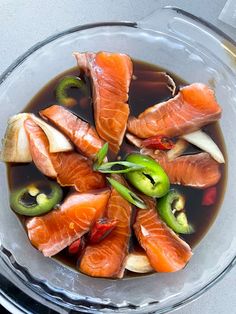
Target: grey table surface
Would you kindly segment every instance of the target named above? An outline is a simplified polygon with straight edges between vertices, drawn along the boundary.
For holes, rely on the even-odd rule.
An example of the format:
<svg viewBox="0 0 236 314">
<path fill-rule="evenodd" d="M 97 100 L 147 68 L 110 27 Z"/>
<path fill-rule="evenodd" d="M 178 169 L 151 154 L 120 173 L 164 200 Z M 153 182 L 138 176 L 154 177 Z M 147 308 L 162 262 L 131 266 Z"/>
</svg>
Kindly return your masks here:
<svg viewBox="0 0 236 314">
<path fill-rule="evenodd" d="M 218 20 L 218 17 L 225 4 L 226 0 L 145 0 L 89 0 L 85 1 L 79 0 L 0 0 L 0 73 L 4 71 L 17 57 L 34 44 L 59 31 L 78 25 L 93 22 L 119 20 L 128 20 L 135 21 L 144 17 L 160 7 L 167 5 L 171 5 L 179 7 L 189 12 L 201 17 L 215 25 L 230 36 L 236 41 L 236 29 Z M 236 267 L 230 272 L 222 280 L 198 299 L 182 308 L 175 311 L 176 314 L 218 314 L 223 313 L 232 314 L 236 313 Z"/>
</svg>

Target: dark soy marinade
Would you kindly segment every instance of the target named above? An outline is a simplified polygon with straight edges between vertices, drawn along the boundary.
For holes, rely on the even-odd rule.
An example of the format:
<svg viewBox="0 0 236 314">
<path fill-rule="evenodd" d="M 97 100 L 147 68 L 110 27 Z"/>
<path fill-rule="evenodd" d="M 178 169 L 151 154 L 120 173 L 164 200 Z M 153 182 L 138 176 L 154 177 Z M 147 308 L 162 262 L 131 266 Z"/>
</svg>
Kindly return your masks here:
<svg viewBox="0 0 236 314">
<path fill-rule="evenodd" d="M 166 72 L 164 69 L 147 63 L 133 60 L 134 68 L 134 73 L 129 92 L 129 103 L 131 114 L 136 116 L 152 105 L 166 100 L 172 97 L 171 92 L 166 86 L 158 72 Z M 186 198 L 186 212 L 189 220 L 195 229 L 195 233 L 188 235 L 180 235 L 192 248 L 201 240 L 208 230 L 215 219 L 220 207 L 223 198 L 226 182 L 226 167 L 221 164 L 222 177 L 217 186 L 218 193 L 216 203 L 211 206 L 201 206 L 203 190 L 180 186 L 175 186 Z M 57 103 L 55 95 L 55 88 L 62 77 L 69 75 L 73 75 L 80 76 L 86 84 L 90 92 L 90 96 L 86 98 L 78 89 L 71 89 L 69 95 L 77 100 L 78 105 L 69 108 L 72 112 L 91 124 L 94 124 L 91 89 L 89 79 L 75 67 L 64 72 L 53 79 L 38 92 L 22 112 L 32 112 L 38 115 L 39 111 L 49 106 Z M 36 168 L 32 162 L 28 164 L 9 164 L 8 169 L 8 175 L 10 191 L 30 182 L 42 180 L 48 181 L 49 179 L 42 175 Z M 204 128 L 204 129 L 213 139 L 219 147 L 226 158 L 226 152 L 223 137 L 218 123 L 214 123 Z M 76 267 L 76 258 L 69 256 L 66 249 L 54 257 L 69 266 Z M 124 139 L 119 155 L 123 158 L 129 153 L 139 150 Z M 176 94 L 180 87 L 188 83 L 171 73 L 167 73 L 174 79 L 177 88 Z M 130 249 L 140 250 L 136 239 L 132 236 Z M 196 153 L 200 151 L 195 147 L 191 145 L 186 153 Z M 64 188 L 64 194 L 68 194 L 68 188 Z M 23 221 L 25 218 L 19 217 Z"/>
</svg>

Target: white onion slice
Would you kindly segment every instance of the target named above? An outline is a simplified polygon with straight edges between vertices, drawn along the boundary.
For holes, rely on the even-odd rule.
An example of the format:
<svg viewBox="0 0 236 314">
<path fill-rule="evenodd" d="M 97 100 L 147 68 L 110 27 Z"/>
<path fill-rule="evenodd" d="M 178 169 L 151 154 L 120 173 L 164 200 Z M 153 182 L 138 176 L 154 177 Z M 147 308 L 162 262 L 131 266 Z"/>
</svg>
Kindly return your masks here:
<svg viewBox="0 0 236 314">
<path fill-rule="evenodd" d="M 17 162 L 22 163 L 27 162 L 31 162 L 32 160 L 28 138 L 24 126 L 24 121 L 28 118 L 32 118 L 37 125 L 43 130 L 47 137 L 49 141 L 49 148 L 51 153 L 62 152 L 73 150 L 73 146 L 65 136 L 60 132 L 56 129 L 45 122 L 41 119 L 32 114 L 26 113 L 21 113 L 11 117 L 8 121 L 8 125 L 6 130 L 5 135 L 2 141 L 2 150 L 0 154 L 0 159 L 5 162 Z"/>
<path fill-rule="evenodd" d="M 131 253 L 127 256 L 125 268 L 130 271 L 137 273 L 147 273 L 153 271 L 153 270 L 152 266 L 151 266 L 147 256 L 145 253 L 141 253 L 135 252 L 136 253 Z"/>
<path fill-rule="evenodd" d="M 30 115 L 26 113 L 21 113 L 11 117 L 8 121 L 8 125 L 6 130 L 5 135 L 2 141 L 2 150 L 0 155 L 0 159 L 5 162 L 20 162 L 18 163 L 27 162 L 31 162 L 32 160 L 29 145 L 28 138 L 24 126 L 24 122 Z"/>
<path fill-rule="evenodd" d="M 178 157 L 182 155 L 187 148 L 188 146 L 188 142 L 183 139 L 179 138 L 181 139 L 178 139 L 173 148 L 167 152 L 168 161 L 169 160 L 171 161 Z"/>
<path fill-rule="evenodd" d="M 139 148 L 141 148 L 142 144 L 142 142 L 143 140 L 128 132 L 126 134 L 126 138 L 128 139 L 130 143 Z"/>
<path fill-rule="evenodd" d="M 31 117 L 38 126 L 43 130 L 47 137 L 49 142 L 49 149 L 51 153 L 64 152 L 73 150 L 73 146 L 72 145 L 66 137 L 59 131 L 41 119 L 32 114 L 31 113 Z"/>
<path fill-rule="evenodd" d="M 223 155 L 219 148 L 216 144 L 212 139 L 211 137 L 201 130 L 200 130 L 184 135 L 181 136 L 181 137 L 190 143 L 198 147 L 204 151 L 209 153 L 217 162 L 221 163 L 225 163 L 225 160 Z"/>
</svg>

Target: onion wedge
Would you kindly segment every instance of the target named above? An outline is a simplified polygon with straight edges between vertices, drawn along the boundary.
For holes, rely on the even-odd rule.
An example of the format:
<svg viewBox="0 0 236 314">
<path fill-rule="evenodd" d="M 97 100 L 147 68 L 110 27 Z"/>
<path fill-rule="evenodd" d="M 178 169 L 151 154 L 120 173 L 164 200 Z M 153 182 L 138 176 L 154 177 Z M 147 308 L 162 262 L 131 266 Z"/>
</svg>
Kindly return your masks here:
<svg viewBox="0 0 236 314">
<path fill-rule="evenodd" d="M 26 113 L 20 113 L 9 118 L 7 127 L 4 138 L 2 141 L 2 150 L 0 155 L 0 159 L 5 162 L 18 162 L 20 163 L 25 162 L 30 162 L 32 161 L 27 134 L 24 128 L 24 122 L 30 115 Z"/>
<path fill-rule="evenodd" d="M 135 253 L 131 253 L 127 256 L 125 268 L 130 271 L 138 273 L 147 273 L 153 271 L 153 270 L 152 266 L 151 266 L 147 256 L 146 253 L 145 253 L 133 252 Z"/>
<path fill-rule="evenodd" d="M 41 119 L 32 114 L 31 113 L 31 117 L 38 126 L 43 130 L 47 137 L 49 142 L 49 149 L 50 153 L 64 152 L 73 150 L 73 146 L 72 145 L 66 137 L 59 131 Z"/>
<path fill-rule="evenodd" d="M 145 148 L 141 148 L 140 153 L 144 155 L 147 155 L 153 158 L 153 159 L 157 158 L 157 156 L 162 154 L 164 152 L 159 151 L 161 150 L 156 150 L 144 147 Z"/>
<path fill-rule="evenodd" d="M 56 129 L 45 122 L 41 119 L 32 114 L 26 113 L 20 113 L 9 118 L 7 127 L 4 138 L 2 142 L 2 150 L 0 154 L 0 159 L 5 162 L 11 162 L 26 163 L 32 161 L 28 138 L 24 126 L 24 121 L 29 118 L 33 119 L 38 126 L 40 126 L 45 133 L 49 141 L 49 146 L 51 154 L 52 153 L 69 151 L 73 150 L 73 146 L 65 136 L 60 132 Z"/>
<path fill-rule="evenodd" d="M 187 148 L 188 146 L 188 142 L 183 139 L 179 138 L 181 139 L 178 139 L 173 148 L 167 152 L 167 156 L 170 161 L 173 160 L 178 157 L 182 155 Z"/>
<path fill-rule="evenodd" d="M 219 163 L 225 163 L 225 160 L 223 155 L 219 148 L 215 143 L 210 136 L 201 130 L 200 130 L 184 135 L 182 135 L 181 138 L 198 147 L 204 151 L 208 153 Z"/>
<path fill-rule="evenodd" d="M 139 138 L 132 134 L 128 132 L 126 133 L 126 137 L 130 143 L 139 148 L 143 147 L 142 146 L 142 139 Z"/>
</svg>

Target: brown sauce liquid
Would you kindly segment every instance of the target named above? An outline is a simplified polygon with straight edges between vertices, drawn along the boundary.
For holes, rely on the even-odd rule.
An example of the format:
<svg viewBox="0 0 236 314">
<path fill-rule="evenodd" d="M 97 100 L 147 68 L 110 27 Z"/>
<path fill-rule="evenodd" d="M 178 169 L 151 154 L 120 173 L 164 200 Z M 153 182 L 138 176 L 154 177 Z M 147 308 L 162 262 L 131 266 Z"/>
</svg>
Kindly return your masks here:
<svg viewBox="0 0 236 314">
<path fill-rule="evenodd" d="M 134 69 L 134 80 L 132 80 L 129 93 L 129 102 L 131 114 L 136 116 L 152 105 L 166 100 L 171 97 L 171 92 L 163 85 L 161 80 L 157 78 L 156 72 L 168 72 L 163 69 L 154 65 L 134 60 L 133 59 Z M 220 208 L 221 203 L 223 199 L 226 183 L 226 166 L 221 165 L 222 177 L 220 181 L 217 185 L 218 194 L 216 203 L 211 206 L 202 206 L 201 203 L 203 192 L 202 190 L 180 186 L 175 187 L 186 196 L 186 211 L 189 222 L 195 227 L 195 234 L 180 236 L 193 248 L 200 241 L 207 232 L 214 221 Z M 90 97 L 85 100 L 78 89 L 71 89 L 69 95 L 77 99 L 78 105 L 69 109 L 81 118 L 94 125 L 92 102 L 91 87 L 88 79 L 75 67 L 60 74 L 52 80 L 39 91 L 24 109 L 23 112 L 32 112 L 38 115 L 39 111 L 49 106 L 57 103 L 55 95 L 55 88 L 61 78 L 67 75 L 74 75 L 79 76 L 84 80 L 90 91 Z M 10 191 L 30 182 L 42 180 L 46 182 L 49 180 L 37 170 L 33 163 L 27 164 L 8 164 L 8 178 Z M 223 137 L 218 123 L 214 123 L 204 128 L 204 129 L 213 139 L 217 144 L 226 158 L 226 152 Z M 68 266 L 76 268 L 76 258 L 69 256 L 66 249 L 54 257 Z M 139 150 L 124 139 L 119 155 L 123 157 L 129 153 Z M 187 83 L 172 73 L 167 73 L 172 77 L 176 84 L 177 88 L 176 93 L 178 92 L 179 87 L 186 85 Z M 130 248 L 137 250 L 141 249 L 133 235 Z M 196 153 L 200 151 L 195 147 L 191 146 L 186 153 Z M 64 189 L 65 195 L 68 193 L 68 188 Z M 24 217 L 20 216 L 20 220 L 24 223 Z M 131 276 L 128 272 L 126 275 Z"/>
</svg>

